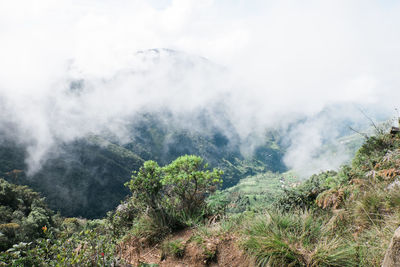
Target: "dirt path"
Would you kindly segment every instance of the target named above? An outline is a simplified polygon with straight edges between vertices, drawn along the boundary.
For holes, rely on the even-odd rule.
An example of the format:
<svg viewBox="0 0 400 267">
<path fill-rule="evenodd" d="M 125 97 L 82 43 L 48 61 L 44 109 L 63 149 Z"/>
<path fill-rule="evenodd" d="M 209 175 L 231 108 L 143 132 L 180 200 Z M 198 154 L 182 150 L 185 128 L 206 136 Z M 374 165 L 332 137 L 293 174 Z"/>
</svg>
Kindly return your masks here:
<svg viewBox="0 0 400 267">
<path fill-rule="evenodd" d="M 162 243 L 173 242 L 181 245 L 183 255 L 179 256 L 170 253 L 166 253 L 165 249 L 161 243 L 151 247 L 140 246 L 141 240 L 129 240 L 122 244 L 122 256 L 124 260 L 134 266 L 138 266 L 142 263 L 151 264 L 156 264 L 161 267 L 187 267 L 222 266 L 233 267 L 237 266 L 241 267 L 254 266 L 252 262 L 238 246 L 238 240 L 236 236 L 228 234 L 217 236 L 201 237 L 192 229 L 187 229 L 176 233 L 165 239 Z"/>
</svg>

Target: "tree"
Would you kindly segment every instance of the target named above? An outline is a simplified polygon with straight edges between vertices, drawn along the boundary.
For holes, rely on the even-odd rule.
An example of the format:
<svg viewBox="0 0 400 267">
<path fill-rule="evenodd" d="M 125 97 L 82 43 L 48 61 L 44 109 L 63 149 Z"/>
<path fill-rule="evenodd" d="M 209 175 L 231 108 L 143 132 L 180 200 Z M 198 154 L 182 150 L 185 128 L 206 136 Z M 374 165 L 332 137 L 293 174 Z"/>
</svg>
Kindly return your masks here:
<svg viewBox="0 0 400 267">
<path fill-rule="evenodd" d="M 203 159 L 200 157 L 192 155 L 186 155 L 178 158 L 170 164 L 164 167 L 164 175 L 162 181 L 162 183 L 165 187 L 166 192 L 175 208 L 182 209 L 188 213 L 192 213 L 198 211 L 199 208 L 203 208 L 205 204 L 205 200 L 206 196 L 215 191 L 216 187 L 222 183 L 221 177 L 223 173 L 220 169 L 207 170 L 208 165 L 203 163 Z"/>
<path fill-rule="evenodd" d="M 161 193 L 162 187 L 161 178 L 162 170 L 160 166 L 154 161 L 150 160 L 145 162 L 138 172 L 133 172 L 132 179 L 124 185 L 129 186 L 129 188 L 133 194 L 134 198 L 154 209 L 157 209 L 161 199 Z"/>
<path fill-rule="evenodd" d="M 168 165 L 161 167 L 154 161 L 146 161 L 138 172 L 134 172 L 132 176 L 132 180 L 125 184 L 132 192 L 134 198 L 142 204 L 149 215 L 158 216 L 164 221 L 170 224 L 182 224 L 179 214 L 183 212 L 185 216 L 196 216 L 204 211 L 206 204 L 205 198 L 214 191 L 222 182 L 221 176 L 224 173 L 218 169 L 209 170 L 208 165 L 204 163 L 201 157 L 190 155 L 186 155 L 178 158 Z"/>
</svg>

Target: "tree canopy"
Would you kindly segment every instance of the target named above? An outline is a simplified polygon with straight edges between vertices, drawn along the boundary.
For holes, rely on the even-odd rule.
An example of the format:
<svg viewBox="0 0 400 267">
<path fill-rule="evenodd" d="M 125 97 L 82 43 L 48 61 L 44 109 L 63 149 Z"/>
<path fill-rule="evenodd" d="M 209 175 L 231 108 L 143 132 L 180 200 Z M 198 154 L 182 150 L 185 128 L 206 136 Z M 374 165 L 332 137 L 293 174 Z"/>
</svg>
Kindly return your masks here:
<svg viewBox="0 0 400 267">
<path fill-rule="evenodd" d="M 154 161 L 146 161 L 138 172 L 134 172 L 130 181 L 126 184 L 132 192 L 134 198 L 144 206 L 148 211 L 166 216 L 170 219 L 172 217 L 177 218 L 177 214 L 185 214 L 185 216 L 191 216 L 201 214 L 204 210 L 206 204 L 205 200 L 208 195 L 216 190 L 218 186 L 222 183 L 221 177 L 223 173 L 220 169 L 214 169 L 210 170 L 201 157 L 192 155 L 185 155 L 178 158 L 168 165 L 161 167 Z"/>
</svg>

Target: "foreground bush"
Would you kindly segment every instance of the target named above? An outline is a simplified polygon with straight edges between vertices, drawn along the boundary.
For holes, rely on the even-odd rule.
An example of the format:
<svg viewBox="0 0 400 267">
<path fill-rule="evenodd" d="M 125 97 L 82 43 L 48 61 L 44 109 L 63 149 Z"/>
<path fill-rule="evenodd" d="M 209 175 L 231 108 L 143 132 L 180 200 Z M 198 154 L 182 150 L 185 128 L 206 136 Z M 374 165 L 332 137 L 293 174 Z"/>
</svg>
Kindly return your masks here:
<svg viewBox="0 0 400 267">
<path fill-rule="evenodd" d="M 138 211 L 140 220 L 147 220 L 151 219 L 151 225 L 157 225 L 161 228 L 166 228 L 173 230 L 182 227 L 193 225 L 201 221 L 207 214 L 207 204 L 206 200 L 207 196 L 214 192 L 222 182 L 221 176 L 223 172 L 217 169 L 209 170 L 207 164 L 204 164 L 203 159 L 197 156 L 190 156 L 186 155 L 178 158 L 170 164 L 161 168 L 155 161 L 146 161 L 139 171 L 134 173 L 131 181 L 126 184 L 129 187 L 138 206 L 141 206 L 141 211 Z"/>
<path fill-rule="evenodd" d="M 324 228 L 328 225 L 332 226 L 334 230 L 324 231 L 329 234 L 319 236 L 318 242 L 311 246 L 305 246 L 296 236 L 303 237 L 302 232 L 297 232 L 291 227 L 281 233 L 277 230 L 280 220 L 271 219 L 274 215 L 264 222 L 267 226 L 262 234 L 257 235 L 257 226 L 252 227 L 246 245 L 249 252 L 256 256 L 261 266 L 268 261 L 273 266 L 279 266 L 280 262 L 287 264 L 291 263 L 297 266 L 338 266 L 335 262 L 340 262 L 344 267 L 353 261 L 354 266 L 380 266 L 391 238 L 399 223 L 400 213 L 400 136 L 380 133 L 375 136 L 369 137 L 357 153 L 351 165 L 342 167 L 337 174 L 328 175 L 323 173 L 312 177 L 297 188 L 287 190 L 283 196 L 278 200 L 276 206 L 283 212 L 277 217 L 290 218 L 295 210 L 313 210 L 314 224 L 313 228 L 318 229 L 316 223 L 321 221 Z M 297 225 L 292 219 L 291 225 Z M 354 250 L 358 257 L 354 257 Z M 302 229 L 307 229 L 304 224 Z"/>
<path fill-rule="evenodd" d="M 117 266 L 122 262 L 118 256 L 117 243 L 108 233 L 108 228 L 105 226 L 103 221 L 89 221 L 84 226 L 82 231 L 71 233 L 67 231 L 58 232 L 50 228 L 43 228 L 42 232 L 44 236 L 31 242 L 21 242 L 13 245 L 13 247 L 4 252 L 0 252 L 0 266 Z"/>
<path fill-rule="evenodd" d="M 244 243 L 244 247 L 251 255 L 255 256 L 257 265 L 264 266 L 356 266 L 358 261 L 356 250 L 346 239 L 334 235 L 328 223 L 321 217 L 316 216 L 312 213 L 305 212 L 297 213 L 288 213 L 272 212 L 249 223 L 246 230 L 245 235 L 248 237 Z"/>
<path fill-rule="evenodd" d="M 55 226 L 56 222 L 52 212 L 46 205 L 43 198 L 40 197 L 39 193 L 33 191 L 26 186 L 21 186 L 9 183 L 3 179 L 0 179 L 0 251 L 6 250 L 14 244 L 21 242 L 30 242 L 36 238 L 45 237 L 41 227 L 46 227 Z"/>
</svg>

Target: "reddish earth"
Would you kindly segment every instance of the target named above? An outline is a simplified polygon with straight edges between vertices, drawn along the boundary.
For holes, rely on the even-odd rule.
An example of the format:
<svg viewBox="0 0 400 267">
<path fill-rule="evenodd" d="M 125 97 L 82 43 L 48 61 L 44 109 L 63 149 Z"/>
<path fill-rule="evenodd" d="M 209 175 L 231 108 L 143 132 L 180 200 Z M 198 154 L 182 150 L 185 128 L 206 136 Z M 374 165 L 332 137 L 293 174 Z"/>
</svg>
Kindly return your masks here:
<svg viewBox="0 0 400 267">
<path fill-rule="evenodd" d="M 161 267 L 188 267 L 219 266 L 240 267 L 255 266 L 251 259 L 238 247 L 238 239 L 235 235 L 229 234 L 220 235 L 217 237 L 206 237 L 200 242 L 194 240 L 194 229 L 188 229 L 177 233 L 166 239 L 166 241 L 178 241 L 182 244 L 184 251 L 183 256 L 179 258 L 173 255 L 164 255 L 160 244 L 153 246 L 143 246 L 144 241 L 134 239 L 124 242 L 121 246 L 123 259 L 134 266 L 138 266 L 142 263 L 153 264 L 157 264 Z"/>
</svg>

